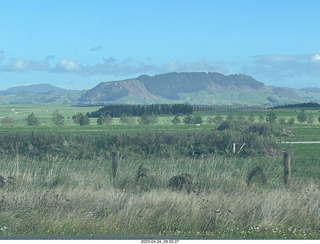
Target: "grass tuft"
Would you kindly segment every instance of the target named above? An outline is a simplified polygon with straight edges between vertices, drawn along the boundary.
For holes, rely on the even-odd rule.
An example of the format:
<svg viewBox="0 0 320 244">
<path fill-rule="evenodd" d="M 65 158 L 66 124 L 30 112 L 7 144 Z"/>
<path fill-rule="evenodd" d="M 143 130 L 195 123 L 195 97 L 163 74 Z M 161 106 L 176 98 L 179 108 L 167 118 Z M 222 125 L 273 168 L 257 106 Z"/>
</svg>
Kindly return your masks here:
<svg viewBox="0 0 320 244">
<path fill-rule="evenodd" d="M 262 167 L 260 166 L 258 166 L 254 168 L 249 172 L 247 179 L 247 185 L 249 186 L 254 176 L 255 177 L 256 175 L 260 175 L 261 179 L 261 184 L 263 185 L 267 183 L 267 177 Z"/>
</svg>

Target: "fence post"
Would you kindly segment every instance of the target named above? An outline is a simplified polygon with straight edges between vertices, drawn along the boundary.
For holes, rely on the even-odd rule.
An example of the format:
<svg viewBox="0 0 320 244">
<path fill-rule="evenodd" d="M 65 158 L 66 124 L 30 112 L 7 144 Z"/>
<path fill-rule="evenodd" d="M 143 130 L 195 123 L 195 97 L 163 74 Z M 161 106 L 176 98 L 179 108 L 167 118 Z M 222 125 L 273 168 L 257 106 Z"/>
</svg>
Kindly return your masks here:
<svg viewBox="0 0 320 244">
<path fill-rule="evenodd" d="M 289 153 L 288 152 L 284 152 L 284 183 L 286 186 L 290 186 L 291 180 L 291 157 Z"/>
<path fill-rule="evenodd" d="M 112 169 L 113 179 L 115 180 L 117 177 L 119 170 L 119 152 L 112 152 Z"/>
</svg>

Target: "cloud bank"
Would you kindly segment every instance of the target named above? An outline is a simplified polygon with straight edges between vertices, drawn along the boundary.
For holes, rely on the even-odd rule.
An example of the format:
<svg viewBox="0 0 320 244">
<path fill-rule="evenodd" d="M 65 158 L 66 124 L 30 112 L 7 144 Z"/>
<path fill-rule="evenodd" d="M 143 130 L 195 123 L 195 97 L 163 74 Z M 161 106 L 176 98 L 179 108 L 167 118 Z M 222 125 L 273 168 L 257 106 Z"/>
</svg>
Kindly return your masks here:
<svg viewBox="0 0 320 244">
<path fill-rule="evenodd" d="M 60 61 L 56 64 L 56 65 L 55 69 L 51 71 L 58 72 L 77 72 L 81 70 L 81 65 L 79 64 L 75 61 L 68 59 L 64 59 Z"/>
<path fill-rule="evenodd" d="M 104 76 L 109 77 L 127 77 L 131 78 L 143 74 L 151 75 L 172 72 L 217 72 L 225 74 L 238 72 L 253 76 L 255 78 L 267 84 L 271 85 L 296 87 L 319 86 L 320 66 L 320 53 L 316 53 L 295 55 L 260 55 L 252 57 L 250 62 L 245 65 L 236 64 L 229 62 L 218 62 L 205 58 L 195 61 L 183 62 L 174 60 L 161 64 L 155 64 L 150 60 L 143 61 L 131 58 L 119 59 L 112 57 L 103 58 L 100 62 L 92 64 L 84 64 L 76 60 L 65 58 L 59 58 L 50 54 L 42 60 L 33 60 L 22 57 L 14 58 L 6 63 L 4 52 L 0 50 L 0 72 L 14 73 L 35 72 L 44 72 L 58 74 L 65 74 L 76 75 L 80 78 Z M 91 49 L 100 50 L 99 46 Z"/>
<path fill-rule="evenodd" d="M 2 66 L 0 69 L 0 71 L 29 71 L 33 70 L 44 71 L 48 70 L 49 66 L 49 65 L 47 62 L 43 61 L 35 61 L 26 59 L 22 57 L 17 57 L 19 58 L 12 59 L 10 64 Z"/>
<path fill-rule="evenodd" d="M 130 58 L 119 60 L 113 57 L 103 58 L 100 63 L 89 65 L 82 65 L 80 62 L 66 58 L 60 60 L 54 63 L 56 56 L 49 55 L 43 60 L 32 60 L 19 57 L 11 60 L 11 63 L 0 67 L 0 72 L 17 72 L 38 71 L 58 73 L 73 73 L 78 75 L 87 76 L 99 75 L 120 76 L 138 75 L 152 73 L 183 72 L 195 72 L 199 71 L 204 72 L 215 72 L 228 73 L 228 68 L 224 63 L 214 62 L 204 58 L 198 61 L 187 62 L 171 61 L 165 64 L 159 65 L 155 65 L 150 61 L 146 62 Z"/>
<path fill-rule="evenodd" d="M 256 75 L 263 76 L 270 80 L 280 80 L 292 78 L 295 78 L 306 75 L 312 76 L 316 76 L 320 75 L 320 54 L 316 53 L 316 54 L 289 55 L 262 55 L 253 57 L 253 63 L 250 67 L 246 66 L 244 70 L 254 76 Z"/>
</svg>

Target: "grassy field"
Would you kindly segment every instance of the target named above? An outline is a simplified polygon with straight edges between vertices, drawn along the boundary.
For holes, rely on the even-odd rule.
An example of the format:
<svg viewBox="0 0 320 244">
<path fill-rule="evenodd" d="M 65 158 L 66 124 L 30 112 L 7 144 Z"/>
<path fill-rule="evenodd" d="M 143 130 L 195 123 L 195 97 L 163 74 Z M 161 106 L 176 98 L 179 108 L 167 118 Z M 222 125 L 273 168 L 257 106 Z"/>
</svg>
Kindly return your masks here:
<svg viewBox="0 0 320 244">
<path fill-rule="evenodd" d="M 242 160 L 213 157 L 195 162 L 190 159 L 146 160 L 122 160 L 119 178 L 114 181 L 111 175 L 111 159 L 82 160 L 78 161 L 52 158 L 39 162 L 31 158 L 18 157 L 1 159 L 3 175 L 15 178 L 2 189 L 2 198 L 0 202 L 1 214 L 1 235 L 20 235 L 89 236 L 103 236 L 107 238 L 114 236 L 139 236 L 163 238 L 186 237 L 229 238 L 235 239 L 252 238 L 283 239 L 287 238 L 302 239 L 319 239 L 319 191 L 315 182 L 304 179 L 294 181 L 289 191 L 282 185 L 282 164 L 276 159 L 265 159 L 263 163 L 269 181 L 262 186 L 258 175 L 248 188 L 246 181 L 248 172 L 260 162 L 256 159 Z M 168 183 L 171 177 L 187 172 L 194 176 L 193 192 L 189 194 L 168 190 Z M 138 168 L 142 163 L 148 170 L 148 176 L 137 181 Z"/>
<path fill-rule="evenodd" d="M 112 158 L 110 152 L 87 158 L 60 157 L 52 153 L 41 157 L 1 152 L 0 164 L 1 174 L 7 181 L 0 189 L 0 236 L 46 236 L 63 237 L 99 236 L 106 239 L 116 236 L 166 239 L 171 238 L 273 239 L 320 239 L 320 211 L 319 170 L 320 166 L 318 144 L 282 144 L 283 150 L 292 152 L 292 182 L 289 188 L 283 185 L 283 157 L 242 157 L 212 154 L 195 159 L 185 156 L 173 154 L 169 157 L 139 157 L 120 152 L 120 164 L 118 177 L 114 179 L 112 175 Z M 173 116 L 159 117 L 159 124 L 144 126 L 138 124 L 132 125 L 121 124 L 116 117 L 110 125 L 98 126 L 93 118 L 89 126 L 80 126 L 73 123 L 71 117 L 78 112 L 86 113 L 98 109 L 94 107 L 80 108 L 61 105 L 57 106 L 37 105 L 0 105 L 0 118 L 8 116 L 14 118 L 16 125 L 12 127 L 0 126 L 1 136 L 15 133 L 22 134 L 37 133 L 99 135 L 104 132 L 119 134 L 137 133 L 201 131 L 208 132 L 219 125 L 206 123 L 206 117 L 220 115 L 225 118 L 232 112 L 237 119 L 247 118 L 253 113 L 257 122 L 260 115 L 266 117 L 270 110 L 240 111 L 201 112 L 204 122 L 201 126 L 179 124 L 175 127 L 171 122 Z M 287 141 L 319 140 L 319 124 L 316 120 L 312 125 L 305 124 L 283 125 L 294 135 L 283 138 Z M 170 178 L 187 173 L 193 176 L 193 180 L 189 190 L 175 191 L 169 188 Z M 52 126 L 51 117 L 56 108 L 65 118 L 65 126 Z M 25 119 L 32 111 L 41 121 L 40 127 L 25 126 Z M 261 167 L 268 181 L 262 185 L 262 177 L 258 174 L 253 177 L 249 185 L 247 180 L 250 173 L 257 166 Z M 296 117 L 299 110 L 291 110 L 276 111 L 278 117 L 290 118 Z M 318 111 L 312 110 L 316 118 Z"/>
</svg>

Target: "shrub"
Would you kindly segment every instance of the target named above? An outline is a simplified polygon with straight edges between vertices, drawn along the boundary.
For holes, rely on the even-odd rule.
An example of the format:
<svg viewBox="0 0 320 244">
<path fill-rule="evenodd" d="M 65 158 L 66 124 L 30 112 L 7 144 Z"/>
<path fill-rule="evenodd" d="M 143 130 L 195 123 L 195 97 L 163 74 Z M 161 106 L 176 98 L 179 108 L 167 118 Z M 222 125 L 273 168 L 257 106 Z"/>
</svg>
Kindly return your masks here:
<svg viewBox="0 0 320 244">
<path fill-rule="evenodd" d="M 181 121 L 178 115 L 176 115 L 171 122 L 175 125 L 182 123 L 181 122 Z"/>
<path fill-rule="evenodd" d="M 134 124 L 136 123 L 136 119 L 135 118 L 131 116 L 127 116 L 126 114 L 122 114 L 122 116 L 121 116 L 119 121 L 121 122 L 119 123 L 128 124 Z"/>
<path fill-rule="evenodd" d="M 295 121 L 295 118 L 290 118 L 288 121 L 288 125 L 294 125 Z"/>
<path fill-rule="evenodd" d="M 29 126 L 38 126 L 39 124 L 39 119 L 35 117 L 34 113 L 31 113 L 26 119 L 28 127 Z"/>
<path fill-rule="evenodd" d="M 90 120 L 88 116 L 86 115 L 81 114 L 83 113 L 77 113 L 76 115 L 72 116 L 73 121 L 77 124 L 82 125 L 80 126 L 88 125 L 90 124 Z"/>
<path fill-rule="evenodd" d="M 60 114 L 58 109 L 56 110 L 55 110 L 52 116 L 52 121 L 54 125 L 64 125 L 64 117 Z"/>
<path fill-rule="evenodd" d="M 183 120 L 184 123 L 187 124 L 194 124 L 195 122 L 194 117 L 189 114 L 189 115 L 186 116 Z"/>
<path fill-rule="evenodd" d="M 231 124 L 230 120 L 225 120 L 227 121 L 224 121 L 221 123 L 217 129 L 220 131 L 226 130 L 231 128 Z"/>
<path fill-rule="evenodd" d="M 277 117 L 277 116 L 274 110 L 273 110 L 267 115 L 266 122 L 271 123 L 276 123 Z"/>
<path fill-rule="evenodd" d="M 139 117 L 141 118 L 138 119 L 138 123 L 143 125 L 156 124 L 158 122 L 158 118 L 155 116 L 153 115 L 149 115 L 145 114 Z"/>
<path fill-rule="evenodd" d="M 111 124 L 112 122 L 112 117 L 109 115 L 105 115 L 107 116 L 100 115 L 98 119 L 97 120 L 97 124 L 100 125 L 107 124 Z"/>
<path fill-rule="evenodd" d="M 307 123 L 309 124 L 313 124 L 315 120 L 314 115 L 312 113 L 308 113 L 307 118 Z"/>
<path fill-rule="evenodd" d="M 203 120 L 201 116 L 199 115 L 195 115 L 194 120 L 194 124 L 202 124 L 203 122 Z"/>
<path fill-rule="evenodd" d="M 308 121 L 307 120 L 307 115 L 305 111 L 303 109 L 302 111 L 298 113 L 297 118 L 298 122 L 301 123 Z"/>
</svg>

